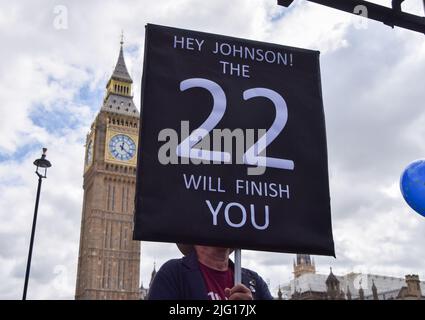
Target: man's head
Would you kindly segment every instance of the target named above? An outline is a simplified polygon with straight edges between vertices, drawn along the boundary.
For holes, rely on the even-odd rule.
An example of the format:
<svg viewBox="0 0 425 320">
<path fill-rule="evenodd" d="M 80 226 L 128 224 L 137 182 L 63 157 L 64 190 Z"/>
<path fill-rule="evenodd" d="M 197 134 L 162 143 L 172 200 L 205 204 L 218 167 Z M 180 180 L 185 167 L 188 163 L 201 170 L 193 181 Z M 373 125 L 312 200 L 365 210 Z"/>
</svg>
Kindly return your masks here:
<svg viewBox="0 0 425 320">
<path fill-rule="evenodd" d="M 179 250 L 180 250 L 182 254 L 186 256 L 187 255 L 191 253 L 194 249 L 194 246 L 192 245 L 177 243 L 177 246 Z"/>
<path fill-rule="evenodd" d="M 202 255 L 206 254 L 207 255 L 213 255 L 224 256 L 229 257 L 230 253 L 233 252 L 233 249 L 229 248 L 218 247 L 206 246 L 196 245 L 194 246 L 196 253 L 197 251 L 198 256 L 202 254 Z"/>
<path fill-rule="evenodd" d="M 235 249 L 228 248 L 214 247 L 208 246 L 194 245 L 190 245 L 177 243 L 177 245 L 179 249 L 182 253 L 185 256 L 189 254 L 194 250 L 198 251 L 197 252 L 201 251 L 205 252 L 205 250 L 219 252 L 225 252 L 227 249 L 229 256 L 234 250 Z"/>
</svg>

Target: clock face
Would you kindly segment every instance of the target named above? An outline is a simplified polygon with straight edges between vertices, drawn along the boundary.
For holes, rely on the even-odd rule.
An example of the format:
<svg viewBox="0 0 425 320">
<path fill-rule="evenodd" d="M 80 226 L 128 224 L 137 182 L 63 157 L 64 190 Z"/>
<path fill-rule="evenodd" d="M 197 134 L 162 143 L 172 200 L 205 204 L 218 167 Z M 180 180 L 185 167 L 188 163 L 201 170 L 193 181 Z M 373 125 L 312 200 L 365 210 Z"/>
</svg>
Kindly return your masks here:
<svg viewBox="0 0 425 320">
<path fill-rule="evenodd" d="M 90 140 L 87 145 L 87 150 L 86 161 L 86 165 L 90 165 L 92 161 L 93 157 L 93 144 L 92 140 Z"/>
<path fill-rule="evenodd" d="M 129 136 L 122 134 L 117 134 L 110 139 L 109 146 L 109 150 L 112 156 L 116 159 L 122 161 L 127 161 L 131 159 L 135 156 L 136 151 L 136 147 L 135 143 Z"/>
</svg>

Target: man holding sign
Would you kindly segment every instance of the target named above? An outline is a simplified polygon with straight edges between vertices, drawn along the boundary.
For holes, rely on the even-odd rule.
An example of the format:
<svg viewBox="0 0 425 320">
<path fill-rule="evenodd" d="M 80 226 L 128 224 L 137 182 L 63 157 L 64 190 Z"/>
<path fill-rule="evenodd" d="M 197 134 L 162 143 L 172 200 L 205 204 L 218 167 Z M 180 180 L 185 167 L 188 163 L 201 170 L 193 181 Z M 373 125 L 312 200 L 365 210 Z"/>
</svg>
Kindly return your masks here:
<svg viewBox="0 0 425 320">
<path fill-rule="evenodd" d="M 325 123 L 320 81 L 319 52 L 211 34 L 148 24 L 146 28 L 146 38 L 142 90 L 141 124 L 139 136 L 134 240 L 195 244 L 223 248 L 237 248 L 278 252 L 334 255 L 331 221 Z M 208 277 L 208 269 L 203 270 L 202 262 L 218 254 L 217 248 L 205 251 L 196 249 L 196 254 L 170 263 L 181 270 L 187 261 L 200 263 L 198 273 L 205 271 L 204 278 Z M 245 298 L 249 298 L 246 284 L 234 289 Z M 235 259 L 235 278 L 239 280 L 240 260 Z M 221 253 L 224 266 L 231 266 L 226 251 Z M 262 287 L 263 281 L 255 274 L 253 280 Z M 268 296 L 265 290 L 261 294 L 262 299 Z"/>
<path fill-rule="evenodd" d="M 179 248 L 185 256 L 184 258 L 171 260 L 164 264 L 157 273 L 149 290 L 149 299 L 154 300 L 234 300 L 273 299 L 266 284 L 258 274 L 248 269 L 242 269 L 242 283 L 234 285 L 234 268 L 233 264 L 229 259 L 229 255 L 232 250 L 228 248 L 224 248 L 201 246 L 193 246 L 178 244 Z"/>
</svg>

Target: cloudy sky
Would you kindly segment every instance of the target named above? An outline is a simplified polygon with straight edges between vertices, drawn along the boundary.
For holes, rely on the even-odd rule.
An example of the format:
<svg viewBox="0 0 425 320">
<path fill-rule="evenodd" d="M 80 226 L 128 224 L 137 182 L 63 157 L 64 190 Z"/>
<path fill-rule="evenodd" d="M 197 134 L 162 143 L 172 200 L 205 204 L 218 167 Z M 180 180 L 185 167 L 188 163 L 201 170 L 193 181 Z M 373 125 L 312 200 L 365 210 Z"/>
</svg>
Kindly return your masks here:
<svg viewBox="0 0 425 320">
<path fill-rule="evenodd" d="M 366 272 L 403 277 L 406 273 L 417 273 L 425 281 L 425 219 L 408 208 L 402 198 L 398 186 L 401 171 L 413 160 L 425 157 L 425 117 L 424 100 L 425 48 L 424 35 L 399 29 L 392 29 L 378 22 L 366 22 L 350 15 L 299 0 L 289 9 L 278 7 L 275 0 L 224 0 L 202 1 L 191 0 L 125 1 L 0 1 L 0 299 L 20 299 L 22 291 L 37 182 L 32 161 L 40 155 L 41 147 L 48 146 L 48 157 L 53 165 L 43 186 L 28 295 L 30 299 L 72 299 L 74 295 L 82 201 L 82 181 L 85 135 L 100 108 L 106 82 L 117 59 L 121 29 L 125 31 L 125 52 L 127 65 L 135 83 L 135 102 L 139 107 L 144 38 L 144 25 L 148 22 L 312 49 L 321 51 L 321 68 L 328 141 L 333 225 L 337 258 L 315 257 L 319 273 L 328 273 L 331 265 L 336 275 L 351 272 Z M 244 251 L 243 266 L 255 269 L 269 282 L 273 291 L 291 279 L 293 255 Z M 180 254 L 173 244 L 142 243 L 141 282 L 148 284 L 154 261 L 159 265 Z M 407 0 L 405 9 L 423 15 L 422 1 Z M 58 21 L 58 14 L 67 14 L 64 20 Z M 390 1 L 375 1 L 388 6 Z"/>
</svg>

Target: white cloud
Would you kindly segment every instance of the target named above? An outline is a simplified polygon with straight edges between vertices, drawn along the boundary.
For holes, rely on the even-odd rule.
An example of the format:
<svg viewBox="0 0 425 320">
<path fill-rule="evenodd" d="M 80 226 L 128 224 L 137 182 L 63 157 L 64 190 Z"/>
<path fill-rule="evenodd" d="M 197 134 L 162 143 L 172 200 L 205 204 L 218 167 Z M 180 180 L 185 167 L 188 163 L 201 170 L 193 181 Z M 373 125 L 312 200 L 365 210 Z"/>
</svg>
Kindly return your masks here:
<svg viewBox="0 0 425 320">
<path fill-rule="evenodd" d="M 69 11 L 68 29 L 58 30 L 53 27 L 55 1 L 46 0 L 42 5 L 29 1 L 12 2 L 0 1 L 0 38 L 3 44 L 0 54 L 0 207 L 6 209 L 0 210 L 0 297 L 8 299 L 21 298 L 35 194 L 36 182 L 32 161 L 40 155 L 41 146 L 49 146 L 48 156 L 53 165 L 43 185 L 28 298 L 73 298 L 75 282 L 82 200 L 83 143 L 90 124 L 99 109 L 104 87 L 117 58 L 121 28 L 125 31 L 126 61 L 134 80 L 135 102 L 139 106 L 144 36 L 144 25 L 148 22 L 322 50 L 322 79 L 328 135 L 334 232 L 338 259 L 317 256 L 316 264 L 320 272 L 327 273 L 329 264 L 335 265 L 335 272 L 362 271 L 401 276 L 407 273 L 418 273 L 424 278 L 423 247 L 425 228 L 423 218 L 413 213 L 404 202 L 397 189 L 399 176 L 409 162 L 422 157 L 425 151 L 423 142 L 425 114 L 422 107 L 425 46 L 422 35 L 398 29 L 393 30 L 377 22 L 369 22 L 366 30 L 356 29 L 353 16 L 301 1 L 289 9 L 278 7 L 275 0 L 229 1 L 222 0 L 206 2 L 190 0 L 180 1 L 62 1 Z M 275 288 L 291 278 L 292 255 L 246 251 L 243 255 L 243 265 L 255 269 Z M 180 255 L 175 245 L 142 242 L 141 279 L 145 287 L 149 282 L 154 260 L 158 267 L 167 260 Z M 409 9 L 419 13 L 418 5 L 408 1 Z M 378 1 L 388 6 L 389 1 Z"/>
</svg>

